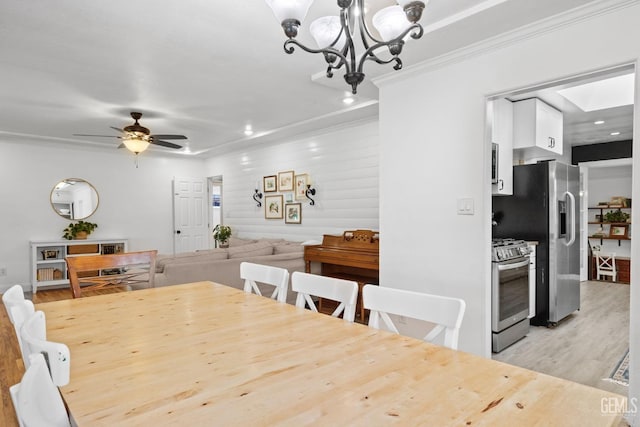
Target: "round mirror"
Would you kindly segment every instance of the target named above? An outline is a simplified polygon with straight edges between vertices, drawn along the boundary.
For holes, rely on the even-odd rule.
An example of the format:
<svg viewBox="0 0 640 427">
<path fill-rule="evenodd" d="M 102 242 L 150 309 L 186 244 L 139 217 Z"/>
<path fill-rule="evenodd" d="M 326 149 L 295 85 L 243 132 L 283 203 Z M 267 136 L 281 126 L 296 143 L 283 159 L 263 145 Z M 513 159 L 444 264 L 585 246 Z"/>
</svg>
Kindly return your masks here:
<svg viewBox="0 0 640 427">
<path fill-rule="evenodd" d="M 74 178 L 68 178 L 57 183 L 51 191 L 50 200 L 52 206 L 56 213 L 64 218 L 72 220 L 80 220 L 90 217 L 96 210 L 99 203 L 99 198 L 96 189 L 88 182 L 82 179 Z"/>
</svg>

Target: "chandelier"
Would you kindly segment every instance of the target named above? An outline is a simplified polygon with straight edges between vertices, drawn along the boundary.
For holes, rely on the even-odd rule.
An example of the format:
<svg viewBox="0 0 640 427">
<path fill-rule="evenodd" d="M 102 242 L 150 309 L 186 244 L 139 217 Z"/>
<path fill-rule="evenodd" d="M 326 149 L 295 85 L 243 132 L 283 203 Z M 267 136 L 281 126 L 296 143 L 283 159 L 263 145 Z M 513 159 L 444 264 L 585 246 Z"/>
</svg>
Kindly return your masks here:
<svg viewBox="0 0 640 427">
<path fill-rule="evenodd" d="M 288 38 L 284 44 L 285 53 L 292 54 L 296 45 L 308 53 L 322 53 L 328 65 L 326 76 L 331 78 L 334 71 L 344 67 L 345 71 L 344 78 L 351 87 L 353 95 L 357 93 L 357 87 L 364 79 L 365 75 L 363 71 L 365 61 L 373 61 L 379 64 L 396 63 L 393 67 L 396 71 L 402 68 L 401 54 L 405 41 L 410 38 L 419 39 L 423 34 L 423 27 L 419 23 L 426 1 L 398 0 L 396 5 L 383 8 L 372 17 L 373 25 L 380 35 L 381 40 L 374 36 L 366 24 L 365 15 L 364 0 L 336 0 L 340 10 L 340 15 L 319 18 L 312 22 L 309 29 L 318 46 L 318 49 L 309 48 L 296 40 L 298 29 L 304 19 L 313 0 L 265 0 L 272 9 Z M 354 38 L 356 27 L 358 26 L 364 52 L 358 57 L 355 50 Z M 383 57 L 377 55 L 386 51 L 391 55 Z"/>
</svg>

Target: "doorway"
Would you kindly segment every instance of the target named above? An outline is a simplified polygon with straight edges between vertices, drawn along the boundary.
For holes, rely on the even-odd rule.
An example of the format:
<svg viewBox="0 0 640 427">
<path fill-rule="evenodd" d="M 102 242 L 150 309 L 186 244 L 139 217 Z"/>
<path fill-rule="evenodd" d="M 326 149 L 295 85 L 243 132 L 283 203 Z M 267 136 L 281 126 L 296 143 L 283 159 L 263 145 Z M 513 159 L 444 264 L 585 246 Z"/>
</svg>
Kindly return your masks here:
<svg viewBox="0 0 640 427">
<path fill-rule="evenodd" d="M 214 249 L 216 242 L 213 238 L 213 229 L 218 225 L 223 224 L 223 179 L 222 175 L 208 177 L 209 192 L 211 199 L 209 205 L 209 247 Z"/>
<path fill-rule="evenodd" d="M 597 228 L 602 226 L 595 217 L 596 211 L 592 209 L 596 204 L 618 198 L 631 198 L 631 158 L 606 167 L 595 168 L 593 163 L 581 169 L 581 195 L 579 228 L 582 243 L 579 250 L 581 302 L 580 310 L 569 315 L 554 328 L 532 326 L 529 335 L 492 358 L 525 368 L 626 395 L 629 389 L 605 380 L 624 356 L 629 346 L 629 284 L 607 283 L 587 280 L 591 256 L 591 248 L 601 240 L 592 238 Z M 508 156 L 498 155 L 498 166 L 505 166 L 500 162 L 507 157 L 510 168 L 546 161 L 557 161 L 569 164 L 573 162 L 572 153 L 578 147 L 622 142 L 633 138 L 634 88 L 626 89 L 631 101 L 605 107 L 584 107 L 579 98 L 571 97 L 574 88 L 592 86 L 592 97 L 606 91 L 608 95 L 613 89 L 607 89 L 607 82 L 619 78 L 635 81 L 635 66 L 625 65 L 488 98 L 488 122 L 491 126 L 489 135 L 502 135 L 503 141 L 488 140 L 487 144 L 499 142 L 498 149 L 502 148 L 505 133 L 512 136 Z M 516 140 L 520 134 L 515 128 L 522 112 L 514 113 L 514 104 L 535 99 L 560 112 L 563 120 L 562 136 L 563 152 L 553 152 L 546 147 L 522 146 L 522 140 Z M 497 182 L 492 185 L 493 198 L 509 197 L 516 183 Z M 602 239 L 608 249 L 621 247 L 630 258 L 630 240 L 610 239 L 609 232 Z M 505 130 L 499 119 L 495 117 L 496 110 L 505 109 L 512 114 L 508 120 L 514 128 Z"/>
</svg>

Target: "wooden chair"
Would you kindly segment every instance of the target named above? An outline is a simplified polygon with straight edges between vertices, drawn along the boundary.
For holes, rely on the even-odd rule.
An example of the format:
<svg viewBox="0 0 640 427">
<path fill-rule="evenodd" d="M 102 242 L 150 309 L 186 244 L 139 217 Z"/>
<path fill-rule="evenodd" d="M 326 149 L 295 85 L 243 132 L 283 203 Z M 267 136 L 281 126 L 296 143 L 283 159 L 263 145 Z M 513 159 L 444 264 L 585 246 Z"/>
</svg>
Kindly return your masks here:
<svg viewBox="0 0 640 427">
<path fill-rule="evenodd" d="M 149 287 L 154 287 L 154 280 L 156 268 L 156 262 L 157 250 L 132 252 L 116 254 L 66 257 L 67 269 L 73 297 L 77 298 L 82 296 L 81 284 L 87 284 L 84 289 L 99 289 L 111 284 L 120 285 L 133 285 L 147 282 Z"/>
<path fill-rule="evenodd" d="M 69 349 L 65 344 L 47 341 L 46 330 L 46 320 L 43 311 L 36 311 L 33 315 L 26 319 L 20 331 L 22 339 L 29 358 L 33 354 L 41 354 L 45 357 L 53 383 L 57 386 L 63 386 L 69 383 L 70 373 L 70 353 Z"/>
<path fill-rule="evenodd" d="M 610 276 L 613 282 L 617 282 L 617 273 L 616 264 L 615 253 L 606 254 L 598 251 L 593 251 L 596 259 L 596 264 L 597 280 L 601 280 L 601 276 Z"/>
<path fill-rule="evenodd" d="M 10 394 L 19 423 L 20 427 L 31 426 L 67 427 L 72 425 L 60 393 L 49 375 L 43 354 L 31 354 L 29 366 L 22 378 L 21 382 L 10 387 Z"/>
<path fill-rule="evenodd" d="M 292 290 L 297 292 L 296 306 L 303 308 L 308 305 L 313 312 L 319 312 L 311 297 L 312 295 L 317 297 L 329 299 L 340 303 L 330 316 L 337 317 L 344 312 L 343 319 L 348 322 L 353 322 L 355 318 L 356 303 L 358 292 L 358 283 L 354 281 L 350 281 L 341 279 L 299 272 L 294 272 L 291 279 L 292 283 Z"/>
<path fill-rule="evenodd" d="M 286 302 L 289 283 L 289 271 L 283 268 L 245 262 L 240 263 L 240 275 L 242 280 L 244 280 L 244 291 L 251 294 L 253 290 L 257 294 L 263 296 L 258 284 L 264 284 L 276 287 L 270 297 L 280 302 Z"/>
<path fill-rule="evenodd" d="M 432 341 L 444 331 L 444 346 L 457 350 L 459 331 L 465 310 L 466 305 L 464 301 L 460 299 L 440 296 L 367 284 L 363 289 L 363 300 L 365 308 L 370 309 L 369 327 L 380 329 L 380 319 L 382 319 L 385 327 L 392 332 L 399 333 L 397 327 L 391 319 L 389 314 L 411 318 L 437 324 L 423 339 L 428 342 Z"/>
</svg>

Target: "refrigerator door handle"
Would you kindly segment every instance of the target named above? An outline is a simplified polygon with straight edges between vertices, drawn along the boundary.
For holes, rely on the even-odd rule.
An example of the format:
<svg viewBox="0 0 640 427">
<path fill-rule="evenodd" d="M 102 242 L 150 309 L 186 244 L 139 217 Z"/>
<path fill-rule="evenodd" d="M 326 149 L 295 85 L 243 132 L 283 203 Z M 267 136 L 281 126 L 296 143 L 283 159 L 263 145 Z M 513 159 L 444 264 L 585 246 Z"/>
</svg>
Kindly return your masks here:
<svg viewBox="0 0 640 427">
<path fill-rule="evenodd" d="M 571 236 L 570 240 L 566 244 L 566 246 L 571 246 L 575 242 L 576 236 L 576 220 L 575 222 L 576 205 L 575 196 L 571 192 L 567 191 L 563 194 L 570 199 L 570 214 L 571 215 L 567 214 L 567 218 L 571 218 Z"/>
</svg>

